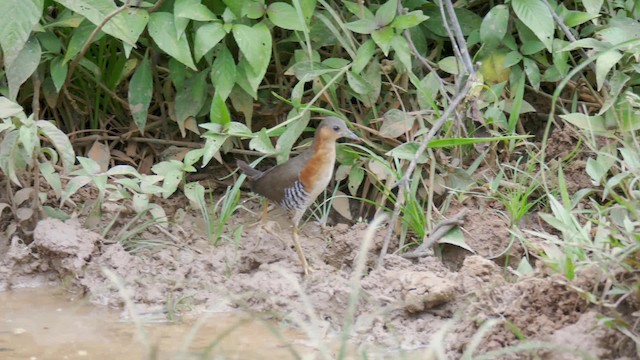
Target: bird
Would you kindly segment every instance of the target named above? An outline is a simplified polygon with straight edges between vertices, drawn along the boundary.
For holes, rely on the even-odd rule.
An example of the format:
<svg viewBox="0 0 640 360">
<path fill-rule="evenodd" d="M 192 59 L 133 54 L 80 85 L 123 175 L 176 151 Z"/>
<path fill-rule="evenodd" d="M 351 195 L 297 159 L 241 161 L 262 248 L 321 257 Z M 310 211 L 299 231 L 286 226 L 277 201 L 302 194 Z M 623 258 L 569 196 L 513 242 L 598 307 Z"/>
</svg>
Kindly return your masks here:
<svg viewBox="0 0 640 360">
<path fill-rule="evenodd" d="M 257 170 L 241 160 L 237 160 L 237 165 L 247 177 L 252 192 L 258 194 L 288 210 L 291 216 L 292 228 L 292 236 L 295 248 L 303 268 L 305 276 L 309 275 L 310 268 L 299 242 L 298 230 L 299 224 L 306 210 L 327 187 L 332 177 L 336 159 L 336 141 L 344 137 L 355 140 L 361 139 L 350 130 L 342 119 L 334 116 L 324 118 L 316 129 L 311 147 L 296 156 L 281 164 L 263 171 Z"/>
</svg>

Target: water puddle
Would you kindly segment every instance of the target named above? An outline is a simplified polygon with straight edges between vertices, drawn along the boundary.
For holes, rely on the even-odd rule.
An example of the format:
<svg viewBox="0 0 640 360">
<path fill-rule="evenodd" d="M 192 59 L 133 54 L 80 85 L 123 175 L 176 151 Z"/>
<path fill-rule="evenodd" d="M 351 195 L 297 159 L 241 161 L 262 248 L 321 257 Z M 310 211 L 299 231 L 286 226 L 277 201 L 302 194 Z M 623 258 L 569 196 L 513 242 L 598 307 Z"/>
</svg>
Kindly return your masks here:
<svg viewBox="0 0 640 360">
<path fill-rule="evenodd" d="M 230 359 L 296 359 L 294 353 L 303 354 L 313 352 L 311 349 L 299 346 L 295 350 L 290 343 L 304 338 L 303 334 L 242 313 L 220 313 L 204 315 L 196 327 L 196 321 L 186 321 L 178 323 L 143 323 L 140 328 L 133 322 L 120 320 L 120 311 L 92 305 L 86 299 L 79 299 L 61 289 L 39 288 L 0 292 L 0 359 L 7 359 Z"/>
</svg>

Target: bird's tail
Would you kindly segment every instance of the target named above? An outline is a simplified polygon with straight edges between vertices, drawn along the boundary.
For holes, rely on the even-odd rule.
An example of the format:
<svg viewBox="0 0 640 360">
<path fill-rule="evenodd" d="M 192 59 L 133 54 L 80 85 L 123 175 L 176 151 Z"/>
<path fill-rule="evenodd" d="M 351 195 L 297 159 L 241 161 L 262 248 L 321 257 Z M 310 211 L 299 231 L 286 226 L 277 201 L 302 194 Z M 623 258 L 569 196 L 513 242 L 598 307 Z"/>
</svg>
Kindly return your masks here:
<svg viewBox="0 0 640 360">
<path fill-rule="evenodd" d="M 250 166 L 245 162 L 241 160 L 237 160 L 237 164 L 240 169 L 246 174 L 249 179 L 249 180 L 253 180 L 261 176 L 262 172 L 253 168 Z"/>
</svg>

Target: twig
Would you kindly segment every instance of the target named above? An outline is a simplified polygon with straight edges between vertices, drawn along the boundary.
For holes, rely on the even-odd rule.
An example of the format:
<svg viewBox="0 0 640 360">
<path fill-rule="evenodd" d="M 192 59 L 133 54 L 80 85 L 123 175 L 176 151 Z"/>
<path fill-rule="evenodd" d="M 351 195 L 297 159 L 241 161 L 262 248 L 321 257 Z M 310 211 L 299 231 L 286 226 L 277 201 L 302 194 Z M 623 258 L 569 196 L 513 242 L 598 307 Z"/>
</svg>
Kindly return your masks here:
<svg viewBox="0 0 640 360">
<path fill-rule="evenodd" d="M 380 255 L 377 266 L 382 267 L 384 263 L 384 257 L 387 253 L 389 244 L 400 214 L 401 208 L 404 203 L 405 194 L 409 191 L 409 179 L 417 164 L 418 159 L 426 149 L 428 145 L 435 135 L 441 128 L 462 101 L 466 96 L 473 83 L 475 83 L 475 72 L 466 80 L 464 86 L 452 101 L 442 115 L 433 126 L 422 141 L 417 151 L 415 156 L 411 161 L 407 170 L 400 181 L 395 186 L 404 185 L 399 188 L 398 195 L 394 210 L 384 242 Z"/>
<path fill-rule="evenodd" d="M 464 66 L 467 73 L 470 74 L 474 73 L 473 65 L 469 53 L 464 36 L 457 18 L 455 14 L 455 10 L 451 1 L 452 0 L 442 0 L 440 7 L 444 2 L 448 15 L 448 19 L 451 23 L 456 40 L 456 44 L 460 52 L 461 60 Z M 447 19 L 443 18 L 445 25 L 445 27 L 447 23 Z"/>
<path fill-rule="evenodd" d="M 80 61 L 86 54 L 91 44 L 95 38 L 104 26 L 114 17 L 120 13 L 131 7 L 130 0 L 126 0 L 124 4 L 106 16 L 103 20 L 90 35 L 83 47 L 81 51 L 70 64 L 68 72 L 63 88 L 66 90 L 67 85 Z"/>
<path fill-rule="evenodd" d="M 422 257 L 428 254 L 427 250 L 430 248 L 436 243 L 453 228 L 457 226 L 463 225 L 465 217 L 468 215 L 469 209 L 465 208 L 452 217 L 443 221 L 436 225 L 428 237 L 428 241 L 424 242 L 413 251 L 409 253 L 403 254 L 401 256 L 408 259 L 413 259 Z"/>
</svg>

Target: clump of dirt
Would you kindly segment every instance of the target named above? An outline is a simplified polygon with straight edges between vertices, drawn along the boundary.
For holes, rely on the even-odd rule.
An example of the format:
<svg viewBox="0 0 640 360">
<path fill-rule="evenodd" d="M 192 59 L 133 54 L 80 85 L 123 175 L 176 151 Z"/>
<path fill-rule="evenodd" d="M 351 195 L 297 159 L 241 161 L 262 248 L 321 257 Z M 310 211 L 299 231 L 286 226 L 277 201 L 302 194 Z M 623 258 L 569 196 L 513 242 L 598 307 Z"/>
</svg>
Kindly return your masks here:
<svg viewBox="0 0 640 360">
<path fill-rule="evenodd" d="M 591 324 L 592 318 L 584 318 L 592 309 L 563 279 L 539 271 L 532 276 L 515 281 L 497 263 L 486 258 L 504 249 L 509 240 L 502 218 L 494 210 L 472 209 L 465 226 L 466 239 L 479 255 L 465 254 L 461 266 L 454 270 L 432 255 L 409 261 L 390 252 L 381 268 L 375 266 L 387 229 L 381 228 L 376 232 L 359 288 L 354 287 L 354 266 L 367 225 L 340 225 L 323 229 L 314 223 L 306 224 L 301 234 L 302 246 L 314 271 L 306 278 L 291 243 L 287 218 L 269 222 L 263 226 L 245 228 L 240 241 L 224 241 L 218 246 L 212 246 L 204 236 L 197 216 L 190 212 L 174 217 L 181 219 L 166 229 L 173 241 L 133 254 L 118 243 L 111 243 L 97 234 L 81 227 L 77 221 L 44 220 L 35 228 L 33 245 L 13 244 L 0 260 L 0 286 L 19 276 L 54 270 L 58 276 L 72 275 L 75 284 L 84 288 L 93 302 L 113 306 L 124 306 L 125 298 L 131 299 L 139 312 L 177 311 L 176 304 L 187 304 L 189 312 L 246 310 L 266 312 L 297 326 L 312 323 L 329 339 L 343 329 L 349 303 L 359 290 L 352 329 L 353 341 L 395 348 L 411 349 L 429 346 L 439 335 L 451 357 L 460 357 L 483 322 L 489 319 L 503 319 L 480 344 L 477 353 L 488 351 L 519 343 L 516 334 L 547 342 L 561 341 L 573 329 Z M 583 339 L 597 339 L 604 359 L 613 354 L 602 349 L 621 338 L 620 334 L 609 332 L 588 332 Z M 235 217 L 229 223 L 229 229 L 251 221 Z M 142 236 L 157 237 L 163 232 L 149 233 Z M 443 329 L 449 329 L 446 334 L 437 335 Z"/>
</svg>

